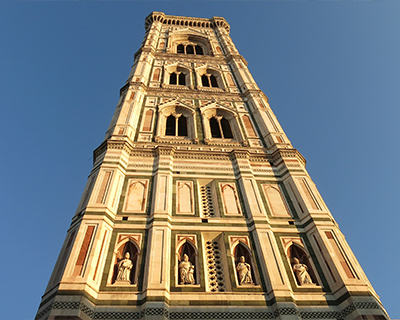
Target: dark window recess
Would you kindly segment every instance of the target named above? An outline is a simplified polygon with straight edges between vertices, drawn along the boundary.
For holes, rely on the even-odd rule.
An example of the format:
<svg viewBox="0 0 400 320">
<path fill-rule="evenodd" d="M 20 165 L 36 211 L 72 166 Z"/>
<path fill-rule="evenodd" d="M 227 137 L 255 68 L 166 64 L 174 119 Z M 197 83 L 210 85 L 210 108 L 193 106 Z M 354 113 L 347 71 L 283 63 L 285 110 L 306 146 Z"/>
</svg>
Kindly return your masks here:
<svg viewBox="0 0 400 320">
<path fill-rule="evenodd" d="M 202 81 L 202 86 L 204 87 L 208 87 L 210 86 L 208 77 L 206 75 L 202 75 L 201 79 Z"/>
<path fill-rule="evenodd" d="M 174 73 L 173 72 L 170 76 L 170 84 L 175 85 L 177 84 L 177 75 Z"/>
<path fill-rule="evenodd" d="M 198 45 L 196 45 L 195 50 L 197 55 L 202 55 L 204 54 L 203 51 L 202 47 Z"/>
<path fill-rule="evenodd" d="M 224 118 L 222 118 L 221 121 L 221 125 L 224 137 L 224 138 L 228 139 L 232 139 L 233 137 L 233 136 L 229 122 L 229 121 Z"/>
<path fill-rule="evenodd" d="M 214 87 L 218 87 L 218 84 L 215 76 L 213 75 L 210 76 L 211 86 Z"/>
<path fill-rule="evenodd" d="M 121 219 L 125 221 L 128 220 L 128 217 L 125 216 Z"/>
<path fill-rule="evenodd" d="M 170 115 L 167 119 L 166 124 L 166 130 L 165 135 L 171 136 L 175 136 L 175 134 L 176 120 L 174 116 Z"/>
<path fill-rule="evenodd" d="M 188 135 L 187 128 L 187 121 L 186 117 L 182 115 L 178 120 L 178 136 L 186 136 Z"/>
<path fill-rule="evenodd" d="M 177 53 L 184 53 L 184 47 L 181 43 L 180 45 L 178 45 L 177 49 Z"/>
<path fill-rule="evenodd" d="M 181 73 L 179 75 L 179 85 L 184 85 L 186 84 L 185 79 L 185 74 Z"/>
<path fill-rule="evenodd" d="M 194 49 L 192 45 L 187 45 L 186 48 L 186 54 L 194 54 Z"/>
<path fill-rule="evenodd" d="M 294 221 L 288 221 L 289 225 L 294 225 L 295 224 Z"/>
<path fill-rule="evenodd" d="M 202 223 L 208 223 L 208 219 L 202 219 Z"/>
<path fill-rule="evenodd" d="M 210 121 L 210 126 L 212 138 L 222 138 L 222 137 L 219 126 L 218 122 L 215 118 L 211 118 Z"/>
</svg>

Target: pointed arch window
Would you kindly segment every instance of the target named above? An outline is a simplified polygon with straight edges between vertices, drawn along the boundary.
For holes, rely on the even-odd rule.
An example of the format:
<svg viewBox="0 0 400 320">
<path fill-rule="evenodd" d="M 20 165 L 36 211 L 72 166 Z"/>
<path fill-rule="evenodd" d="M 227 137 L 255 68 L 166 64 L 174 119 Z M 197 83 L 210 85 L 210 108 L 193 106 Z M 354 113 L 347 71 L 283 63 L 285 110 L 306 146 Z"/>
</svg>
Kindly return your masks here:
<svg viewBox="0 0 400 320">
<path fill-rule="evenodd" d="M 187 119 L 184 115 L 175 113 L 174 113 L 167 117 L 166 124 L 166 128 L 165 135 L 168 136 L 188 136 Z"/>
<path fill-rule="evenodd" d="M 170 75 L 170 79 L 169 84 L 174 85 L 178 84 L 177 83 L 177 74 L 175 73 L 171 73 Z"/>
<path fill-rule="evenodd" d="M 185 74 L 181 73 L 180 72 L 178 79 L 179 77 L 179 85 L 186 85 L 185 76 Z"/>
<path fill-rule="evenodd" d="M 170 73 L 169 84 L 172 85 L 181 85 L 185 86 L 186 84 L 186 77 L 185 73 L 177 71 Z"/>
<path fill-rule="evenodd" d="M 211 118 L 210 119 L 210 126 L 212 138 L 216 138 L 233 139 L 233 135 L 229 121 L 222 116 L 215 116 Z"/>
<path fill-rule="evenodd" d="M 211 74 L 205 74 L 201 76 L 202 86 L 205 87 L 214 87 L 219 88 L 217 80 L 215 76 Z"/>
</svg>

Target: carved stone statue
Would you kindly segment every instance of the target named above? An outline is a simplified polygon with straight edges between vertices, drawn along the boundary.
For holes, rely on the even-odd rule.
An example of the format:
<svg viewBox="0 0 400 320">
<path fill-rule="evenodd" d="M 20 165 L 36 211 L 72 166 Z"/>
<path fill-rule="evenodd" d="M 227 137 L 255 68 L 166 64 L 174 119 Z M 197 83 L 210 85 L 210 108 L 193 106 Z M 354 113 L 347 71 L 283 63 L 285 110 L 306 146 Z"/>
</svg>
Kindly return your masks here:
<svg viewBox="0 0 400 320">
<path fill-rule="evenodd" d="M 131 260 L 130 259 L 130 255 L 128 251 L 125 255 L 125 259 L 121 260 L 118 264 L 118 274 L 116 280 L 119 281 L 125 281 L 130 282 L 130 277 L 131 269 L 133 268 L 133 264 Z"/>
<path fill-rule="evenodd" d="M 241 285 L 244 284 L 253 284 L 251 272 L 251 265 L 245 262 L 245 257 L 243 256 L 240 257 L 240 261 L 237 265 L 236 269 L 238 273 L 239 284 Z"/>
<path fill-rule="evenodd" d="M 184 253 L 183 261 L 180 262 L 179 266 L 180 280 L 181 280 L 180 284 L 195 284 L 194 276 L 193 275 L 195 266 L 189 261 L 189 257 L 185 254 Z"/>
<path fill-rule="evenodd" d="M 295 273 L 300 285 L 314 284 L 313 283 L 311 277 L 307 271 L 308 269 L 306 265 L 299 262 L 298 258 L 293 258 L 293 263 L 294 261 L 293 268 L 292 266 L 294 273 Z"/>
</svg>

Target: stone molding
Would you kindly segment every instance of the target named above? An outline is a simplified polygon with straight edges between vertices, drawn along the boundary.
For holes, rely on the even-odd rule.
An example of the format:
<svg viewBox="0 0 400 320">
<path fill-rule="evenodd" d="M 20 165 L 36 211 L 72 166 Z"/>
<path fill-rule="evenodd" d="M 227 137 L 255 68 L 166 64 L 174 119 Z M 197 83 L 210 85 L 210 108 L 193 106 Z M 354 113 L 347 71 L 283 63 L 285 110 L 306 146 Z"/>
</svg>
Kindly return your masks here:
<svg viewBox="0 0 400 320">
<path fill-rule="evenodd" d="M 311 307 L 309 311 L 304 308 L 299 309 L 294 307 L 278 308 L 268 307 L 272 311 L 255 311 L 253 307 L 253 311 L 203 311 L 171 311 L 167 308 L 146 308 L 140 311 L 112 312 L 114 311 L 95 311 L 82 302 L 76 301 L 55 301 L 52 306 L 52 309 L 79 310 L 86 314 L 89 318 L 94 320 L 101 319 L 119 319 L 123 320 L 140 319 L 157 316 L 161 319 L 181 320 L 198 319 L 224 319 L 228 320 L 235 319 L 276 319 L 286 315 L 296 316 L 300 319 L 332 319 L 341 320 L 356 310 L 374 309 L 379 310 L 385 314 L 377 302 L 356 302 L 352 303 L 341 311 L 334 311 L 330 310 L 322 311 L 312 311 Z M 39 320 L 45 315 L 45 311 L 48 312 L 48 307 L 36 316 L 35 320 Z"/>
</svg>

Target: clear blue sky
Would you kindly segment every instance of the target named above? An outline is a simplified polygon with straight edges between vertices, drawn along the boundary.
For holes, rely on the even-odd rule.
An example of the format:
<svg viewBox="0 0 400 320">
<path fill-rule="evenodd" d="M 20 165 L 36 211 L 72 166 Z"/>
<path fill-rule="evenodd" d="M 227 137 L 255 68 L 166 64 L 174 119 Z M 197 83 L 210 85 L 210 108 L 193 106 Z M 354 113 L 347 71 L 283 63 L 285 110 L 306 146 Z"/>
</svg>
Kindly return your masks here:
<svg viewBox="0 0 400 320">
<path fill-rule="evenodd" d="M 231 36 L 239 51 L 249 63 L 249 68 L 258 84 L 269 98 L 272 107 L 292 143 L 308 161 L 307 168 L 392 319 L 400 317 L 399 289 L 400 285 L 399 224 L 399 189 L 400 49 L 400 2 L 366 1 L 287 1 L 211 2 L 123 1 L 119 2 L 73 1 L 6 2 L 0 1 L 0 128 L 2 137 L 0 164 L 2 169 L 0 200 L 2 215 L 0 238 L 3 261 L 0 265 L 1 301 L 0 320 L 26 320 L 34 317 L 92 165 L 92 151 L 101 143 L 118 100 L 119 90 L 127 79 L 134 56 L 144 35 L 144 18 L 152 11 L 162 11 L 168 14 L 203 17 L 224 16 L 231 25 Z"/>
</svg>

